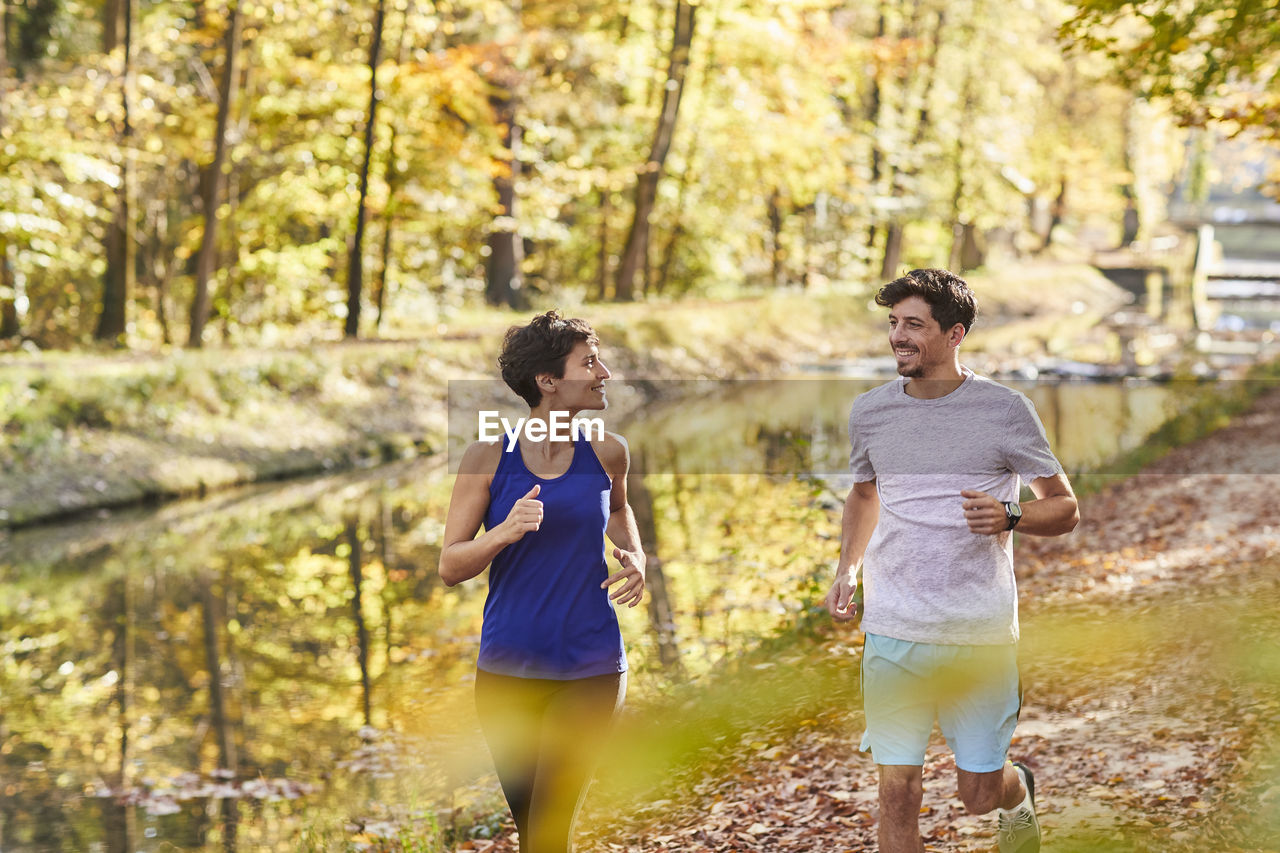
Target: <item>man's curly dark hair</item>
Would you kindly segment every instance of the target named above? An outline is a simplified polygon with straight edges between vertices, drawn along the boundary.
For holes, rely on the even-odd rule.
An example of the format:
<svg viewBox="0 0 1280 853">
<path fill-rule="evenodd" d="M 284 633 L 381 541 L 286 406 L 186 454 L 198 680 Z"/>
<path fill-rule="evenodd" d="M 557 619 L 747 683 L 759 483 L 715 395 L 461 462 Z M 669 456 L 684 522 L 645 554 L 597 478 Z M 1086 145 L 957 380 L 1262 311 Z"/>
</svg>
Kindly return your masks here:
<svg viewBox="0 0 1280 853">
<path fill-rule="evenodd" d="M 498 360 L 503 381 L 532 408 L 540 403 L 542 395 L 536 384 L 536 376 L 548 373 L 558 378 L 563 377 L 566 358 L 580 341 L 598 346 L 599 338 L 587 322 L 580 319 L 564 319 L 556 309 L 534 317 L 528 325 L 510 327 L 506 333 Z"/>
<path fill-rule="evenodd" d="M 959 323 L 963 325 L 966 333 L 970 330 L 977 316 L 977 304 L 974 294 L 965 280 L 951 272 L 943 269 L 915 269 L 883 286 L 875 297 L 875 302 L 882 307 L 891 307 L 904 300 L 913 296 L 921 297 L 930 307 L 933 317 L 944 331 Z"/>
</svg>

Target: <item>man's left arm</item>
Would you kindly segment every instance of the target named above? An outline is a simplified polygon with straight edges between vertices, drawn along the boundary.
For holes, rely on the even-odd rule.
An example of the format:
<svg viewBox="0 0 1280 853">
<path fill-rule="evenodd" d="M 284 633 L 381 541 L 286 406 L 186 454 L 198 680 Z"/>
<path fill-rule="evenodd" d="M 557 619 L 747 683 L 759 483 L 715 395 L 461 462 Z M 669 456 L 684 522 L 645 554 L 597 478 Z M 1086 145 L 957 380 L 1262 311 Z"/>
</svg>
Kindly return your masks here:
<svg viewBox="0 0 1280 853">
<path fill-rule="evenodd" d="M 1021 503 L 1022 517 L 1014 529 L 1021 533 L 1040 536 L 1056 536 L 1071 532 L 1080 520 L 1077 500 L 1065 474 L 1060 473 L 1049 477 L 1036 478 L 1029 483 L 1036 500 Z M 1008 517 L 1003 503 L 987 493 L 975 490 L 963 490 L 965 517 L 971 532 L 982 535 L 994 535 L 1008 530 Z"/>
</svg>

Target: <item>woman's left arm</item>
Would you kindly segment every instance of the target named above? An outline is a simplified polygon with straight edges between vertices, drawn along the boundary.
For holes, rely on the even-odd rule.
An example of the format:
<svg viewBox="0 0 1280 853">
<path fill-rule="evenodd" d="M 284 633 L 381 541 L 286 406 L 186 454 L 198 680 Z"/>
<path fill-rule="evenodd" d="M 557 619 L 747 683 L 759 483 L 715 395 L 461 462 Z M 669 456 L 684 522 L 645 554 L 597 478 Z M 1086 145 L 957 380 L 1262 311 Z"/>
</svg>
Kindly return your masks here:
<svg viewBox="0 0 1280 853">
<path fill-rule="evenodd" d="M 614 545 L 613 556 L 620 562 L 620 569 L 605 580 L 600 587 L 607 588 L 622 580 L 626 582 L 620 587 L 608 596 L 618 604 L 633 607 L 641 601 L 645 584 L 646 558 L 644 554 L 636 521 L 627 499 L 627 475 L 629 467 L 629 453 L 626 441 L 614 433 L 607 433 L 600 445 L 602 465 L 611 479 L 610 510 L 605 532 Z"/>
</svg>

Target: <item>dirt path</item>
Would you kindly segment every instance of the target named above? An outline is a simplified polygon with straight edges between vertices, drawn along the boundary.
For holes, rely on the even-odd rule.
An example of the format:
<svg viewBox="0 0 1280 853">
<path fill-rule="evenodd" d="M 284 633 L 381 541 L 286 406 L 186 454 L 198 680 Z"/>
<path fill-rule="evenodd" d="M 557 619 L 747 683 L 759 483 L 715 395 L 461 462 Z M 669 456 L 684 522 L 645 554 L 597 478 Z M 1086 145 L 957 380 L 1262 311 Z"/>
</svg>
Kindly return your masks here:
<svg viewBox="0 0 1280 853">
<path fill-rule="evenodd" d="M 1280 526 L 1280 392 L 1272 392 L 1233 425 L 1172 453 L 1143 473 L 1082 501 L 1082 524 L 1073 535 L 1055 540 L 1020 539 L 1018 549 L 1027 701 L 1011 753 L 1036 770 L 1039 807 L 1047 851 L 1280 851 Z M 875 767 L 856 750 L 861 714 L 833 708 L 805 726 L 757 732 L 732 757 L 701 777 L 672 784 L 685 793 L 649 804 L 612 826 L 607 782 L 596 787 L 579 848 L 585 851 L 874 851 Z M 922 828 L 931 851 L 982 851 L 995 849 L 993 818 L 965 816 L 954 791 L 954 767 L 939 737 L 927 757 Z M 858 636 L 829 630 L 811 652 L 816 658 L 848 655 Z M 504 853 L 512 848 L 508 838 L 465 843 L 462 848 Z"/>
</svg>

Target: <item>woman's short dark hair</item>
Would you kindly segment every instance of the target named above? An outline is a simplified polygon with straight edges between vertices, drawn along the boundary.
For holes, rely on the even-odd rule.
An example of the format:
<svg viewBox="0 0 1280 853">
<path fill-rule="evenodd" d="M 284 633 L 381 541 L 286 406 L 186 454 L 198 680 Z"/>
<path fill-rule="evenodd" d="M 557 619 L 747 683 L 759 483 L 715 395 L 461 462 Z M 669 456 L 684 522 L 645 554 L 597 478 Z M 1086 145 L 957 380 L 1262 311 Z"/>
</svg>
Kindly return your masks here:
<svg viewBox="0 0 1280 853">
<path fill-rule="evenodd" d="M 542 395 L 536 384 L 536 376 L 549 373 L 558 378 L 563 376 L 567 356 L 581 341 L 598 346 L 599 338 L 587 322 L 580 319 L 564 319 L 556 309 L 537 316 L 527 325 L 510 327 L 506 333 L 498 361 L 502 377 L 506 384 L 532 408 L 540 403 Z"/>
<path fill-rule="evenodd" d="M 965 280 L 949 271 L 941 269 L 915 269 L 883 286 L 875 297 L 875 302 L 882 307 L 891 307 L 908 298 L 915 296 L 922 298 L 930 307 L 933 317 L 944 331 L 960 323 L 968 333 L 977 316 L 977 304 L 974 294 Z"/>
</svg>

